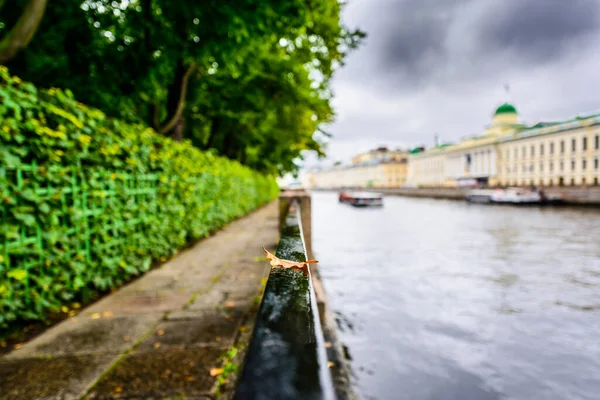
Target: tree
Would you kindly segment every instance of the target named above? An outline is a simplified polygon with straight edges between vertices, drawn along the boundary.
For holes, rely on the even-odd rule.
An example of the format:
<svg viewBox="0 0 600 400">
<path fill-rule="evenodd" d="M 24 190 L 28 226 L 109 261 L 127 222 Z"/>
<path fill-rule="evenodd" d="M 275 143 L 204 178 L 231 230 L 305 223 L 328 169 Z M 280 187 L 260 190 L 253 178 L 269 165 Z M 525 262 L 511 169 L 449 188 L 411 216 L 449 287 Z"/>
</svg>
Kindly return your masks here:
<svg viewBox="0 0 600 400">
<path fill-rule="evenodd" d="M 55 86 L 71 89 L 80 101 L 98 107 L 110 115 L 136 122 L 145 122 L 160 132 L 178 139 L 189 138 L 200 147 L 216 149 L 229 157 L 268 172 L 294 170 L 293 160 L 305 149 L 322 151 L 318 139 L 319 124 L 332 120 L 333 114 L 330 105 L 329 81 L 335 69 L 342 64 L 345 54 L 356 45 L 362 36 L 360 31 L 350 32 L 340 24 L 340 3 L 336 0 L 239 0 L 199 1 L 177 0 L 62 0 L 49 7 L 35 40 L 8 64 L 11 72 L 42 87 Z"/>
<path fill-rule="evenodd" d="M 46 6 L 47 0 L 29 0 L 26 6 L 15 24 L 4 36 L 0 41 L 0 64 L 4 64 L 11 60 L 18 52 L 27 46 L 33 37 L 43 17 Z M 4 5 L 5 0 L 0 0 L 0 11 Z"/>
</svg>

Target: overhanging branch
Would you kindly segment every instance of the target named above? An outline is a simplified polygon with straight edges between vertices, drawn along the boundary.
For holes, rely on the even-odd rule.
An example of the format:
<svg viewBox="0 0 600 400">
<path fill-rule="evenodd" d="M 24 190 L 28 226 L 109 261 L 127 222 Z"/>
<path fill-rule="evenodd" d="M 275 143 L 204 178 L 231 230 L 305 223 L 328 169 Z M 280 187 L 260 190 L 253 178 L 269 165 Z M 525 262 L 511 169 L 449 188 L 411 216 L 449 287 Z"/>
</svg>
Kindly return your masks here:
<svg viewBox="0 0 600 400">
<path fill-rule="evenodd" d="M 0 64 L 4 64 L 11 60 L 18 52 L 27 46 L 33 37 L 40 23 L 45 11 L 47 0 L 30 0 L 18 21 L 0 42 Z M 4 4 L 4 0 L 0 0 L 0 6 Z"/>
</svg>

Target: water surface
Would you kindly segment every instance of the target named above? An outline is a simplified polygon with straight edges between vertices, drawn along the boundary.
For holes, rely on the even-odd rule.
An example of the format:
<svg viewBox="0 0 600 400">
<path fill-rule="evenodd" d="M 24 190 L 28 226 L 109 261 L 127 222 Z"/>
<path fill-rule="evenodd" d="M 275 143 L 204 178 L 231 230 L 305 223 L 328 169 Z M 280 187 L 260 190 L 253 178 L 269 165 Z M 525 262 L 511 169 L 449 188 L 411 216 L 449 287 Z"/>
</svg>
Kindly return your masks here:
<svg viewBox="0 0 600 400">
<path fill-rule="evenodd" d="M 361 399 L 461 400 L 513 399 L 532 400 L 600 399 L 600 210 L 587 208 L 527 208 L 468 204 L 457 201 L 387 197 L 382 209 L 359 209 L 338 203 L 336 193 L 313 193 L 313 244 L 326 290 L 340 328 L 341 339 L 348 348 L 357 391 Z"/>
</svg>

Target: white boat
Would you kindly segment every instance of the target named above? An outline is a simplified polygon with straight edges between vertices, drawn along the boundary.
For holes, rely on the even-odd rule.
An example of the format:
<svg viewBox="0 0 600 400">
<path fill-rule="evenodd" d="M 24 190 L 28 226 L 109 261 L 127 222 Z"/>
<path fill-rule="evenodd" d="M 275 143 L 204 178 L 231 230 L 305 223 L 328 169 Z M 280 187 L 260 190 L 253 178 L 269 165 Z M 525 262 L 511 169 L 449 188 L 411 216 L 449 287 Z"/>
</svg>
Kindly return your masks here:
<svg viewBox="0 0 600 400">
<path fill-rule="evenodd" d="M 465 199 L 470 202 L 479 203 L 515 204 L 545 204 L 551 202 L 556 202 L 560 200 L 554 197 L 552 199 L 548 199 L 544 194 L 544 193 L 535 189 L 517 188 L 508 188 L 504 189 L 482 189 L 469 191 Z"/>
</svg>

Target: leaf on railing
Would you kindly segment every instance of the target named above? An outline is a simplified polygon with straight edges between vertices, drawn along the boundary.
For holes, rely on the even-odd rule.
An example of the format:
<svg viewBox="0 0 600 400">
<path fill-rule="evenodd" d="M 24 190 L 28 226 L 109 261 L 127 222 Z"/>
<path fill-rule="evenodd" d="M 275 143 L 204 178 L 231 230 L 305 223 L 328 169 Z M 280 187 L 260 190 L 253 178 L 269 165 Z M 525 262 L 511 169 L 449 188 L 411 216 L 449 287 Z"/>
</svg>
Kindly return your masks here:
<svg viewBox="0 0 600 400">
<path fill-rule="evenodd" d="M 319 262 L 316 260 L 308 260 L 304 262 L 299 262 L 288 260 L 281 259 L 277 257 L 268 251 L 263 247 L 267 260 L 269 260 L 272 267 L 292 268 L 299 269 L 307 269 L 308 264 L 317 263 Z"/>
</svg>

